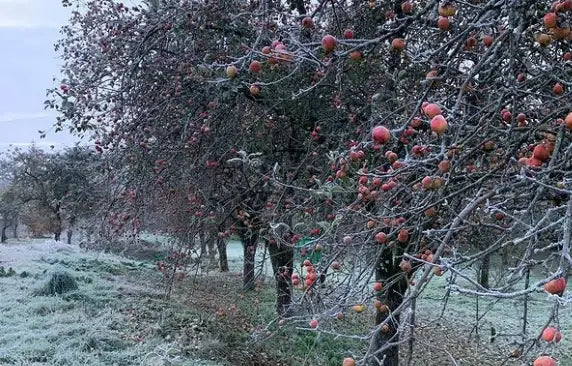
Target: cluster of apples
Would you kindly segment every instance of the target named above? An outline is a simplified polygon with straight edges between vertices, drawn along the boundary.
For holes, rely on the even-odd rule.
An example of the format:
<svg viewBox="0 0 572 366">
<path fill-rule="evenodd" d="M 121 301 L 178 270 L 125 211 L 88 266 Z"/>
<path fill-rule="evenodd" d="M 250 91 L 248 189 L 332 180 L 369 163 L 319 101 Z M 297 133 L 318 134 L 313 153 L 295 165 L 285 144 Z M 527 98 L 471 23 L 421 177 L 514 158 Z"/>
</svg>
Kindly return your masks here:
<svg viewBox="0 0 572 366">
<path fill-rule="evenodd" d="M 559 25 L 560 21 L 559 14 L 563 14 L 572 10 L 572 0 L 566 0 L 562 1 L 556 1 L 552 4 L 551 11 L 547 13 L 543 16 L 543 23 L 549 33 L 541 33 L 537 35 L 536 39 L 539 44 L 544 47 L 548 46 L 553 40 L 572 40 L 572 33 L 569 28 L 564 26 L 560 27 Z"/>
<path fill-rule="evenodd" d="M 444 31 L 448 31 L 451 25 L 450 18 L 456 14 L 457 10 L 455 6 L 451 2 L 447 2 L 439 6 L 438 11 L 439 17 L 437 21 L 437 26 L 440 30 Z"/>
<path fill-rule="evenodd" d="M 565 290 L 566 286 L 566 279 L 562 277 L 555 279 L 548 282 L 544 285 L 544 290 L 549 293 L 555 295 L 562 296 Z M 557 343 L 561 341 L 562 335 L 556 328 L 552 327 L 546 327 L 541 334 L 541 338 L 545 341 L 551 343 Z M 556 366 L 556 361 L 551 357 L 547 355 L 543 355 L 534 360 L 533 366 Z"/>
<path fill-rule="evenodd" d="M 541 142 L 535 145 L 530 147 L 532 150 L 532 155 L 529 157 L 523 157 L 519 159 L 519 163 L 530 167 L 537 168 L 541 167 L 543 164 L 549 160 L 554 150 L 554 136 L 546 136 Z"/>
<path fill-rule="evenodd" d="M 560 342 L 562 338 L 562 333 L 556 328 L 551 326 L 547 326 L 542 332 L 541 337 L 545 342 L 550 343 L 556 343 Z M 533 364 L 535 366 L 555 366 L 556 362 L 553 358 L 547 355 L 542 355 L 535 360 Z"/>
<path fill-rule="evenodd" d="M 317 280 L 317 273 L 315 268 L 310 261 L 306 259 L 303 263 L 305 269 L 306 275 L 304 281 L 304 288 L 310 287 L 310 286 L 314 285 Z M 300 277 L 296 272 L 291 275 L 291 281 L 293 286 L 297 286 L 300 285 L 302 279 Z"/>
<path fill-rule="evenodd" d="M 323 36 L 321 43 L 322 48 L 327 55 L 333 52 L 337 46 L 338 42 L 336 38 L 329 34 Z M 360 61 L 363 56 L 362 52 L 358 50 L 355 50 L 349 53 L 349 58 L 354 61 Z M 343 33 L 344 39 L 354 39 L 355 35 L 353 30 L 347 28 Z"/>
<path fill-rule="evenodd" d="M 280 63 L 290 63 L 293 59 L 293 54 L 287 50 L 286 46 L 280 41 L 276 40 L 272 42 L 271 46 L 264 46 L 261 50 L 261 54 L 270 65 L 276 65 Z M 252 74 L 256 74 L 262 71 L 263 63 L 258 60 L 252 60 L 249 65 L 249 72 Z M 238 68 L 234 65 L 230 65 L 226 67 L 226 76 L 230 79 L 234 79 L 238 74 Z M 260 84 L 252 83 L 249 89 L 250 93 L 254 96 L 258 95 L 261 90 Z"/>
</svg>

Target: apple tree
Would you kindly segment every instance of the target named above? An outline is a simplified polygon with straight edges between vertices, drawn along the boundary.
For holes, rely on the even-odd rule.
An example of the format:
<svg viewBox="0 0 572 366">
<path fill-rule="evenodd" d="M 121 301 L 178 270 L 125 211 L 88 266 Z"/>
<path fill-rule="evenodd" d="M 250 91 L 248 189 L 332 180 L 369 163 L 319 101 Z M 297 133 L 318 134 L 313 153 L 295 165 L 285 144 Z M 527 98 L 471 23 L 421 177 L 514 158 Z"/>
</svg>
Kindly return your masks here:
<svg viewBox="0 0 572 366">
<path fill-rule="evenodd" d="M 446 293 L 523 303 L 523 328 L 513 338 L 523 358 L 530 358 L 539 331 L 527 329 L 527 303 L 532 294 L 546 289 L 555 307 L 547 322 L 556 321 L 557 308 L 571 299 L 562 297 L 572 261 L 570 254 L 572 215 L 572 143 L 570 27 L 572 8 L 570 1 L 351 1 L 283 4 L 270 1 L 157 2 L 131 7 L 110 1 L 91 1 L 75 12 L 58 47 L 64 59 L 62 86 L 53 90 L 49 105 L 61 113 L 56 127 L 93 135 L 96 151 L 116 155 L 125 163 L 126 179 L 139 185 L 138 196 L 150 207 L 159 207 L 167 229 L 192 248 L 197 237 L 212 238 L 239 234 L 244 246 L 244 287 L 252 288 L 256 245 L 263 240 L 268 247 L 277 281 L 277 312 L 297 323 L 301 317 L 319 332 L 333 332 L 332 318 L 351 308 L 360 313 L 373 300 L 376 316 L 372 331 L 364 335 L 338 334 L 368 341 L 368 350 L 357 360 L 364 364 L 398 365 L 399 346 L 409 340 L 408 363 L 413 352 L 416 302 L 432 279 L 447 274 Z M 293 260 L 296 245 L 306 239 L 323 255 L 319 263 L 308 262 L 295 272 Z M 500 281 L 489 281 L 490 259 L 501 252 L 509 263 Z M 531 270 L 543 274 L 540 281 L 530 282 Z M 479 276 L 472 276 L 467 269 L 478 264 Z M 293 298 L 293 287 L 303 290 Z"/>
</svg>

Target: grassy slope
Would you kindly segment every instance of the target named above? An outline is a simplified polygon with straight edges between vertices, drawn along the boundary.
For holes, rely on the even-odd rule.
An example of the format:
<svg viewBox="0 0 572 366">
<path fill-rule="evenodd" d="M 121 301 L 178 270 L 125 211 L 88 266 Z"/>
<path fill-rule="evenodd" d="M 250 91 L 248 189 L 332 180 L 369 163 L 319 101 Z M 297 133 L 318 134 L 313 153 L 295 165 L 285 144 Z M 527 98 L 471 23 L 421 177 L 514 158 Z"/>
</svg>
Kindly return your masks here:
<svg viewBox="0 0 572 366">
<path fill-rule="evenodd" d="M 0 365 L 168 365 L 215 365 L 215 363 L 194 359 L 180 351 L 180 347 L 173 347 L 173 340 L 167 336 L 172 333 L 168 322 L 162 322 L 158 315 L 172 310 L 151 287 L 158 279 L 157 274 L 144 265 L 113 256 L 43 249 L 48 243 L 22 243 L 0 247 L 0 266 L 12 266 L 17 275 L 0 278 Z M 80 289 L 60 296 L 32 296 L 33 291 L 46 282 L 53 271 L 66 271 L 77 279 Z M 15 246 L 22 249 L 29 245 L 30 251 L 20 250 L 14 256 Z M 28 257 L 20 255 L 28 253 Z"/>
</svg>

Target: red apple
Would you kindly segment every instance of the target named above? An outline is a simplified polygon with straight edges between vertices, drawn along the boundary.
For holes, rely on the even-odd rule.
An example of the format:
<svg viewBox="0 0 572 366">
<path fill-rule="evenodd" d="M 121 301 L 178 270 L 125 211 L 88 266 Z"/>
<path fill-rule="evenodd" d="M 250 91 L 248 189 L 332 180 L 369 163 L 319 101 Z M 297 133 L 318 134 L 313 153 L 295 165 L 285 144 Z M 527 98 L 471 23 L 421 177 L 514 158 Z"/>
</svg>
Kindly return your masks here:
<svg viewBox="0 0 572 366">
<path fill-rule="evenodd" d="M 439 105 L 432 103 L 428 103 L 423 107 L 423 111 L 427 116 L 430 119 L 436 116 L 441 114 L 442 112 L 439 106 Z"/>
<path fill-rule="evenodd" d="M 344 38 L 347 39 L 352 39 L 354 38 L 354 34 L 353 30 L 349 29 L 346 29 L 343 34 Z"/>
<path fill-rule="evenodd" d="M 431 177 L 429 176 L 427 176 L 423 178 L 421 182 L 423 188 L 428 189 L 429 189 L 432 187 L 433 183 L 433 181 Z"/>
<path fill-rule="evenodd" d="M 568 129 L 572 130 L 572 112 L 570 112 L 566 117 L 564 121 L 565 125 Z"/>
<path fill-rule="evenodd" d="M 412 270 L 412 266 L 410 261 L 402 260 L 399 265 L 399 266 L 402 271 L 407 273 L 411 271 Z"/>
<path fill-rule="evenodd" d="M 437 135 L 441 135 L 446 132 L 448 128 L 448 124 L 445 118 L 441 115 L 437 115 L 431 119 L 430 126 L 431 126 L 431 130 L 435 132 Z"/>
<path fill-rule="evenodd" d="M 374 142 L 381 145 L 385 144 L 389 141 L 391 137 L 391 133 L 390 132 L 386 127 L 381 126 L 377 126 L 372 129 L 372 137 Z"/>
<path fill-rule="evenodd" d="M 383 287 L 381 282 L 375 282 L 373 285 L 373 290 L 377 292 L 381 291 Z"/>
<path fill-rule="evenodd" d="M 451 165 L 449 161 L 447 160 L 443 160 L 438 164 L 438 168 L 439 172 L 444 173 L 446 173 L 450 171 Z"/>
<path fill-rule="evenodd" d="M 541 161 L 545 161 L 549 159 L 550 154 L 548 150 L 545 145 L 541 144 L 534 146 L 533 154 L 532 157 Z"/>
<path fill-rule="evenodd" d="M 249 66 L 249 70 L 254 73 L 258 73 L 261 69 L 261 64 L 259 61 L 255 60 L 251 62 Z"/>
<path fill-rule="evenodd" d="M 409 239 L 409 234 L 407 229 L 401 229 L 398 234 L 397 239 L 400 243 L 406 243 Z"/>
<path fill-rule="evenodd" d="M 260 92 L 260 87 L 258 85 L 254 84 L 252 84 L 249 89 L 250 93 L 254 96 L 258 95 Z"/>
<path fill-rule="evenodd" d="M 303 28 L 310 29 L 314 27 L 314 23 L 312 18 L 307 16 L 303 18 L 301 23 Z"/>
<path fill-rule="evenodd" d="M 547 342 L 552 342 L 559 343 L 562 337 L 561 334 L 556 328 L 552 327 L 546 327 L 542 333 L 542 339 Z"/>
<path fill-rule="evenodd" d="M 556 27 L 558 19 L 558 15 L 552 12 L 548 12 L 550 13 L 545 14 L 543 18 L 543 22 L 546 27 L 548 28 L 552 28 Z"/>
<path fill-rule="evenodd" d="M 432 217 L 435 216 L 436 212 L 435 208 L 432 207 L 425 210 L 424 214 L 428 217 Z"/>
<path fill-rule="evenodd" d="M 486 47 L 490 47 L 492 44 L 494 39 L 493 36 L 489 35 L 485 35 L 483 38 L 483 43 L 485 46 Z"/>
<path fill-rule="evenodd" d="M 536 39 L 539 44 L 543 47 L 544 47 L 548 46 L 551 42 L 552 41 L 552 37 L 549 35 L 544 33 L 542 34 L 537 35 Z"/>
<path fill-rule="evenodd" d="M 331 52 L 335 49 L 337 42 L 336 38 L 331 35 L 325 35 L 322 39 L 322 46 L 326 53 L 330 53 Z"/>
<path fill-rule="evenodd" d="M 358 50 L 354 50 L 356 51 L 352 51 L 349 55 L 349 57 L 351 60 L 358 61 L 362 59 L 362 52 Z"/>
<path fill-rule="evenodd" d="M 477 43 L 477 41 L 475 37 L 472 36 L 468 38 L 467 39 L 465 43 L 466 43 L 466 47 L 469 49 L 471 49 L 475 47 Z"/>
<path fill-rule="evenodd" d="M 309 324 L 310 328 L 313 328 L 314 329 L 318 327 L 318 320 L 314 319 L 313 319 L 311 320 L 310 320 Z"/>
<path fill-rule="evenodd" d="M 413 10 L 413 5 L 410 1 L 406 1 L 401 4 L 401 6 L 402 12 L 405 14 L 411 14 Z"/>
<path fill-rule="evenodd" d="M 544 285 L 544 290 L 549 293 L 551 294 L 562 295 L 566 287 L 566 280 L 562 277 L 555 279 L 548 282 Z"/>
<path fill-rule="evenodd" d="M 540 356 L 534 361 L 533 366 L 556 366 L 556 361 L 552 358 L 548 356 Z"/>
<path fill-rule="evenodd" d="M 344 358 L 342 366 L 355 366 L 355 361 L 354 359 L 350 357 L 345 357 L 347 358 Z"/>
<path fill-rule="evenodd" d="M 401 38 L 395 38 L 394 40 L 393 38 L 391 45 L 392 49 L 398 52 L 403 51 L 405 48 L 405 41 Z"/>
<path fill-rule="evenodd" d="M 388 160 L 391 164 L 392 163 L 398 160 L 398 156 L 395 152 L 391 151 L 387 151 L 389 152 L 386 152 L 385 156 Z"/>
<path fill-rule="evenodd" d="M 378 232 L 375 236 L 375 241 L 380 244 L 381 244 L 385 243 L 387 239 L 386 238 L 386 234 L 383 232 Z"/>
<path fill-rule="evenodd" d="M 449 29 L 450 27 L 450 22 L 448 18 L 443 16 L 440 16 L 437 22 L 437 25 L 440 30 L 445 31 Z"/>
</svg>

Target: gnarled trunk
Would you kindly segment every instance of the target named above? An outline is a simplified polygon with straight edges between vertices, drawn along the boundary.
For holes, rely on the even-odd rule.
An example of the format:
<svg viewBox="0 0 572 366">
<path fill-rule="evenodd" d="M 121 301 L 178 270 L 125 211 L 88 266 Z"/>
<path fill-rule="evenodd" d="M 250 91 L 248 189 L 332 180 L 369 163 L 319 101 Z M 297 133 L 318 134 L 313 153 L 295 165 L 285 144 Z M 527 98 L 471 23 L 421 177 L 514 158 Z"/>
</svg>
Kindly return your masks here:
<svg viewBox="0 0 572 366">
<path fill-rule="evenodd" d="M 54 232 L 54 240 L 56 241 L 60 241 L 61 237 L 62 227 L 62 223 L 61 214 L 59 210 L 59 206 L 60 205 L 56 206 L 56 212 L 55 217 L 56 215 L 56 220 Z"/>
<path fill-rule="evenodd" d="M 279 316 L 283 316 L 288 315 L 292 299 L 291 276 L 293 272 L 293 261 L 294 255 L 293 248 L 285 246 L 278 246 L 276 242 L 272 241 L 273 242 L 267 242 L 267 247 L 269 251 L 275 279 L 276 283 L 276 310 Z"/>
<path fill-rule="evenodd" d="M 7 239 L 8 239 L 6 233 L 6 229 L 7 231 L 8 226 L 3 226 L 2 228 L 0 240 L 0 243 L 6 243 Z"/>
<path fill-rule="evenodd" d="M 243 248 L 243 290 L 250 290 L 254 289 L 255 273 L 255 259 L 258 240 L 258 234 L 256 233 L 249 232 L 241 235 L 242 242 Z"/>
<path fill-rule="evenodd" d="M 67 244 L 71 244 L 73 233 L 73 229 L 69 228 L 67 231 Z"/>
<path fill-rule="evenodd" d="M 489 288 L 490 284 L 489 284 L 490 262 L 490 255 L 488 254 L 482 257 L 480 268 L 479 271 L 479 284 L 485 288 Z"/>
<path fill-rule="evenodd" d="M 215 233 L 211 232 L 208 236 L 207 243 L 207 247 L 209 263 L 209 267 L 213 267 L 213 269 L 216 265 L 216 254 L 217 252 L 216 245 L 215 241 L 217 240 L 216 235 Z"/>
<path fill-rule="evenodd" d="M 17 215 L 14 219 L 13 233 L 13 237 L 14 239 L 18 239 L 18 234 L 19 218 Z"/>
<path fill-rule="evenodd" d="M 225 240 L 221 238 L 218 238 L 217 243 L 217 248 L 219 259 L 219 268 L 220 272 L 228 272 L 229 270 L 227 252 L 227 244 Z"/>
<path fill-rule="evenodd" d="M 391 312 L 402 304 L 404 295 L 407 289 L 407 278 L 400 269 L 397 262 L 391 262 L 392 254 L 389 250 L 384 250 L 378 260 L 376 268 L 376 280 L 380 281 L 388 286 L 378 297 L 381 302 L 388 307 L 390 311 L 383 312 L 378 309 L 376 311 L 376 326 L 386 321 L 387 327 L 383 327 L 374 334 L 374 338 L 372 344 L 372 350 L 374 354 L 368 361 L 368 365 L 373 366 L 399 366 L 399 345 L 394 345 L 387 347 L 388 343 L 394 344 L 400 340 L 397 331 L 399 325 L 400 315 L 395 315 L 389 316 Z M 389 285 L 392 281 L 396 281 L 390 285 Z"/>
</svg>

